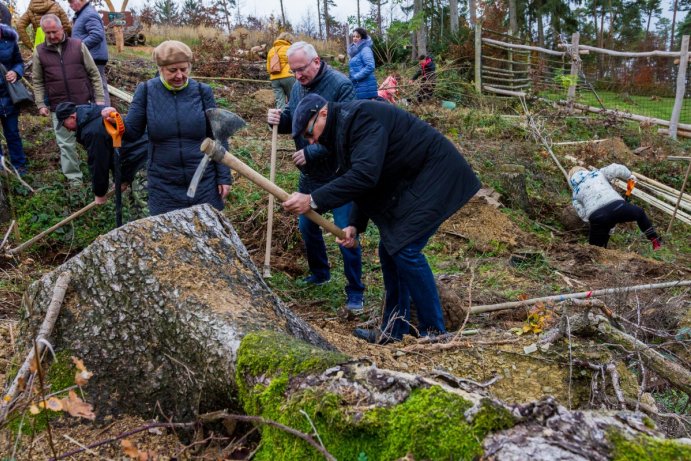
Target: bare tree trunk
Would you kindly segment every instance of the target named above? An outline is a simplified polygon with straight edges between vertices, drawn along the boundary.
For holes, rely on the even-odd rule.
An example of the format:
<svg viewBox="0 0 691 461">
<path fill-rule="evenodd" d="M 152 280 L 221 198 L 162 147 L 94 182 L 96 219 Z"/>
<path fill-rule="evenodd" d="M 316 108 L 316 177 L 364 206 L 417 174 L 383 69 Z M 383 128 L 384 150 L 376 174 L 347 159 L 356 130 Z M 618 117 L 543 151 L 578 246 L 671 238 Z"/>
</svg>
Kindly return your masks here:
<svg viewBox="0 0 691 461">
<path fill-rule="evenodd" d="M 357 23 L 358 27 L 361 27 L 361 19 L 360 4 L 360 0 L 356 0 L 357 4 Z"/>
<path fill-rule="evenodd" d="M 449 0 L 450 14 L 450 31 L 452 35 L 456 35 L 458 33 L 459 25 L 459 17 L 458 4 L 458 0 Z"/>
<path fill-rule="evenodd" d="M 427 55 L 427 33 L 426 22 L 424 19 L 416 32 L 417 54 L 420 55 Z M 424 15 L 423 7 L 424 9 L 423 0 L 414 0 L 414 15 Z"/>
<path fill-rule="evenodd" d="M 474 26 L 477 22 L 477 0 L 469 0 L 469 17 L 471 26 Z"/>
<path fill-rule="evenodd" d="M 330 36 L 330 22 L 328 4 L 328 0 L 324 0 L 323 4 L 325 35 L 325 39 L 328 40 Z"/>
<path fill-rule="evenodd" d="M 517 23 L 517 7 L 516 0 L 509 0 L 509 30 L 510 28 L 509 34 L 513 36 L 517 35 L 518 28 Z"/>
<path fill-rule="evenodd" d="M 671 23 L 671 29 L 670 44 L 669 51 L 673 51 L 674 49 L 674 35 L 675 31 L 676 19 L 678 8 L 678 0 L 674 0 L 673 9 L 673 15 Z"/>
<path fill-rule="evenodd" d="M 324 36 L 322 30 L 322 18 L 320 10 L 320 0 L 317 0 L 317 12 L 318 10 L 317 20 L 319 28 L 319 38 L 323 40 Z"/>
<path fill-rule="evenodd" d="M 283 27 L 285 28 L 287 24 L 285 14 L 284 4 L 283 0 L 280 0 L 281 15 L 282 17 Z"/>
</svg>

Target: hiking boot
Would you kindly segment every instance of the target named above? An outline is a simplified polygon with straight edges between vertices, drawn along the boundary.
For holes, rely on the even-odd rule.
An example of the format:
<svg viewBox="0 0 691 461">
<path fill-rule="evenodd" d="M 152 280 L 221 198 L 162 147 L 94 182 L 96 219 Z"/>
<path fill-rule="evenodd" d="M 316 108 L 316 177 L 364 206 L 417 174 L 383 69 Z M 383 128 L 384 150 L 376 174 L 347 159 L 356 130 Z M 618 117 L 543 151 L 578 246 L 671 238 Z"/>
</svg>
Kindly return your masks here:
<svg viewBox="0 0 691 461">
<path fill-rule="evenodd" d="M 379 335 L 380 329 L 375 329 L 357 328 L 353 331 L 353 335 L 368 342 L 372 344 L 385 345 L 397 341 L 397 340 L 389 335 Z"/>
<path fill-rule="evenodd" d="M 307 285 L 321 286 L 329 282 L 330 281 L 330 277 L 326 278 L 327 279 L 320 278 L 313 274 L 310 274 L 310 275 L 302 279 L 301 283 Z"/>
<path fill-rule="evenodd" d="M 347 293 L 346 307 L 348 311 L 354 314 L 362 314 L 364 307 L 364 297 L 362 293 Z"/>
</svg>

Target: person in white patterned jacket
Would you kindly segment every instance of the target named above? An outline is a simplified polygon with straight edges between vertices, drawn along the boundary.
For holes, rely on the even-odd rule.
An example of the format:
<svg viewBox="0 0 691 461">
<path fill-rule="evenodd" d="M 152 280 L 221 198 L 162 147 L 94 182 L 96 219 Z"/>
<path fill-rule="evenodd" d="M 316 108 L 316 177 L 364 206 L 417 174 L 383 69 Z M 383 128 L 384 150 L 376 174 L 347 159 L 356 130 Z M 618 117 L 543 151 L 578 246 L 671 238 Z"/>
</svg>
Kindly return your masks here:
<svg viewBox="0 0 691 461">
<path fill-rule="evenodd" d="M 626 201 L 615 190 L 609 182 L 616 178 L 636 181 L 635 177 L 626 166 L 618 164 L 612 164 L 601 169 L 589 171 L 579 166 L 572 168 L 568 173 L 570 185 L 572 189 L 572 203 L 580 218 L 590 224 L 589 239 L 589 244 L 606 248 L 610 237 L 610 231 L 618 223 L 636 221 L 641 231 L 651 241 L 653 250 L 658 250 L 661 246 L 661 240 L 643 209 Z"/>
</svg>

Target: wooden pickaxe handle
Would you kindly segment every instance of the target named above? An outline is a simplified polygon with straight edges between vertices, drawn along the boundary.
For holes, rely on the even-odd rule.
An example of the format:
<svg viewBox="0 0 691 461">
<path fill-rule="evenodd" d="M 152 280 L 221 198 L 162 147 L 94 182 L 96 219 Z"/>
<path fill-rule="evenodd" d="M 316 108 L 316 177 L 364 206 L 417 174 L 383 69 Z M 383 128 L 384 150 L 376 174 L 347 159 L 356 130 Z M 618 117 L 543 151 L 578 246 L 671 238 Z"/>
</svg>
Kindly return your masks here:
<svg viewBox="0 0 691 461">
<path fill-rule="evenodd" d="M 47 235 L 85 213 L 91 209 L 99 205 L 94 201 L 70 215 L 51 227 L 42 232 L 29 240 L 12 249 L 8 250 L 7 253 L 11 255 L 16 254 L 22 251 Z M 108 198 L 114 194 L 114 190 L 111 190 L 104 196 Z"/>
<path fill-rule="evenodd" d="M 202 141 L 201 150 L 211 157 L 214 161 L 224 164 L 237 172 L 261 188 L 274 196 L 282 202 L 286 201 L 290 195 L 284 190 L 254 170 L 239 159 L 224 149 L 220 144 L 209 138 Z M 304 216 L 317 224 L 321 227 L 337 237 L 343 239 L 345 235 L 344 231 L 333 223 L 311 209 Z"/>
</svg>

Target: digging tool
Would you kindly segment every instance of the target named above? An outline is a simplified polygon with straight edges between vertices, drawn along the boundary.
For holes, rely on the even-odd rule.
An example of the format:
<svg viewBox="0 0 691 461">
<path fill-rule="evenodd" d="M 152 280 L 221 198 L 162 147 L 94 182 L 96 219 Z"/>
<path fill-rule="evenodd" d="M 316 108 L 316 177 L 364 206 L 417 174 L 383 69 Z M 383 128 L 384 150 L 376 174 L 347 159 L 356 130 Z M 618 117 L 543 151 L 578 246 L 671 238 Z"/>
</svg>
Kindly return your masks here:
<svg viewBox="0 0 691 461">
<path fill-rule="evenodd" d="M 270 267 L 271 249 L 272 237 L 273 219 L 274 195 L 269 194 L 267 218 L 267 230 L 265 255 L 263 273 L 263 278 L 271 277 Z M 276 154 L 277 156 L 277 145 L 278 125 L 273 125 L 272 132 L 271 158 L 270 163 L 270 182 L 275 184 Z"/>
<path fill-rule="evenodd" d="M 205 113 L 215 140 L 224 141 L 231 137 L 234 133 L 246 125 L 244 120 L 232 112 L 221 108 L 206 109 Z M 209 155 L 204 155 L 194 174 L 187 191 L 187 196 L 193 198 L 196 194 L 196 190 L 210 160 Z"/>
<path fill-rule="evenodd" d="M 61 227 L 95 207 L 100 205 L 94 201 L 70 215 L 61 221 L 27 241 L 14 248 L 7 251 L 9 255 L 17 254 L 52 232 Z M 106 195 L 107 199 L 114 194 L 114 190 L 110 190 Z"/>
<path fill-rule="evenodd" d="M 201 150 L 206 153 L 208 157 L 217 162 L 225 164 L 260 187 L 274 196 L 282 202 L 289 198 L 289 194 L 278 186 L 255 171 L 239 159 L 228 152 L 217 142 L 207 137 L 201 145 Z M 345 235 L 344 231 L 314 211 L 310 210 L 303 215 L 337 237 L 343 239 Z"/>
<path fill-rule="evenodd" d="M 633 179 L 628 179 L 627 182 L 627 187 L 625 195 L 625 200 L 626 202 L 630 202 L 632 193 L 636 183 L 637 182 Z"/>
<path fill-rule="evenodd" d="M 120 148 L 122 144 L 122 137 L 125 131 L 124 121 L 118 112 L 112 112 L 109 118 L 115 121 L 110 123 L 109 119 L 104 118 L 103 122 L 107 132 L 111 137 L 113 142 L 114 156 L 114 172 L 115 194 L 116 228 L 122 226 L 122 206 L 121 175 L 121 167 Z"/>
</svg>

